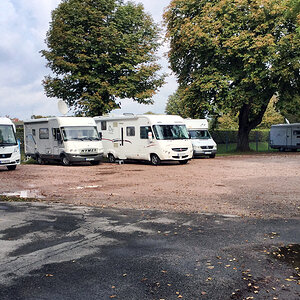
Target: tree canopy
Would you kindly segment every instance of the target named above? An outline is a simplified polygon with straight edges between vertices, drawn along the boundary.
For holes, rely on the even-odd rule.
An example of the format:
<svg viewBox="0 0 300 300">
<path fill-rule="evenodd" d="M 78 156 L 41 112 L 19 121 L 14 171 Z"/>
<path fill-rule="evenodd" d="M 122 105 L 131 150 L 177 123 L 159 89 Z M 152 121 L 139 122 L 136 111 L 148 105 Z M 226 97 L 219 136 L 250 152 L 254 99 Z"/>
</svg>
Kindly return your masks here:
<svg viewBox="0 0 300 300">
<path fill-rule="evenodd" d="M 249 150 L 249 132 L 261 123 L 264 114 L 273 95 L 277 95 L 277 104 L 278 108 L 292 102 L 299 96 L 300 86 L 300 47 L 298 27 L 300 23 L 299 10 L 294 0 L 214 0 L 172 0 L 164 16 L 167 27 L 167 37 L 170 42 L 169 56 L 171 67 L 177 76 L 185 105 L 193 110 L 197 108 L 202 110 L 215 111 L 229 112 L 234 115 L 238 114 L 239 127 L 238 142 L 238 150 L 243 151 Z"/>
<path fill-rule="evenodd" d="M 77 113 L 91 116 L 101 115 L 119 107 L 118 99 L 130 98 L 139 103 L 152 104 L 152 97 L 158 89 L 164 82 L 164 75 L 157 73 L 161 68 L 157 61 L 156 52 L 159 46 L 159 29 L 150 16 L 145 13 L 142 5 L 129 2 L 125 3 L 121 0 L 64 0 L 52 13 L 52 21 L 47 35 L 46 42 L 48 49 L 40 51 L 47 61 L 47 65 L 52 70 L 52 74 L 45 77 L 43 84 L 47 97 L 56 97 L 63 100 L 70 106 L 74 108 Z"/>
</svg>

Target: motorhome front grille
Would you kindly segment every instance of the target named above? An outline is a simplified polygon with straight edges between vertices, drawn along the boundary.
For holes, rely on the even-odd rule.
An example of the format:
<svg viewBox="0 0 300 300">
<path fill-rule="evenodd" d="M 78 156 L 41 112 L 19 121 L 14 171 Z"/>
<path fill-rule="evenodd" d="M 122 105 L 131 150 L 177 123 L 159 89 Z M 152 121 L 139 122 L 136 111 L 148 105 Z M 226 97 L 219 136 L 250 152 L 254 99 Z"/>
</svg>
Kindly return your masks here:
<svg viewBox="0 0 300 300">
<path fill-rule="evenodd" d="M 173 151 L 178 152 L 183 152 L 188 150 L 188 148 L 172 148 Z"/>
<path fill-rule="evenodd" d="M 172 156 L 172 158 L 177 159 L 183 158 L 182 159 L 188 158 L 188 155 L 185 155 L 181 157 L 179 156 Z"/>
<path fill-rule="evenodd" d="M 88 153 L 86 154 L 90 153 L 94 153 L 97 152 L 97 149 L 82 149 L 81 152 L 82 154 L 85 153 L 83 154 Z"/>
<path fill-rule="evenodd" d="M 213 146 L 201 146 L 202 149 L 213 149 Z"/>
<path fill-rule="evenodd" d="M 0 154 L 0 158 L 10 158 L 12 154 L 10 153 L 8 154 Z"/>
</svg>

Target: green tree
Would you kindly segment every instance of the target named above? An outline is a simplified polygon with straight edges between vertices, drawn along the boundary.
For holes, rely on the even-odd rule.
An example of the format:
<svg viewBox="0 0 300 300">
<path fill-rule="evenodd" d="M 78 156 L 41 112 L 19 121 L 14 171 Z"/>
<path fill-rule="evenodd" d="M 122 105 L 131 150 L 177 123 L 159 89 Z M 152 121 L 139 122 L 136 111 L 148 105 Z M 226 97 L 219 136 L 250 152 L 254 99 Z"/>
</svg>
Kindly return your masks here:
<svg viewBox="0 0 300 300">
<path fill-rule="evenodd" d="M 74 108 L 77 114 L 93 116 L 101 115 L 119 107 L 118 99 L 130 98 L 139 103 L 148 104 L 153 103 L 152 97 L 160 86 L 164 84 L 164 75 L 157 74 L 161 67 L 157 63 L 157 58 L 155 54 L 159 46 L 159 29 L 150 16 L 145 13 L 142 4 L 125 3 L 121 0 L 64 0 L 52 13 L 52 21 L 45 41 L 49 49 L 40 51 L 47 61 L 47 65 L 52 71 L 53 75 L 46 76 L 43 83 L 47 97 L 58 97 Z"/>
<path fill-rule="evenodd" d="M 299 64 L 300 44 L 297 29 L 300 21 L 299 14 L 291 0 L 217 0 L 213 1 L 205 0 L 172 0 L 164 15 L 165 22 L 167 26 L 167 37 L 170 42 L 169 58 L 172 70 L 177 74 L 180 87 L 184 92 L 184 101 L 191 107 L 199 107 L 213 111 L 229 112 L 233 115 L 238 114 L 239 129 L 237 149 L 241 151 L 249 151 L 249 132 L 260 124 L 272 96 L 276 94 L 278 98 L 277 107 L 283 106 L 293 100 L 299 93 L 300 85 Z"/>
<path fill-rule="evenodd" d="M 186 112 L 185 109 L 182 99 L 181 99 L 179 91 L 178 90 L 171 95 L 168 98 L 165 110 L 165 113 L 169 115 L 179 115 L 184 118 L 189 117 Z"/>
<path fill-rule="evenodd" d="M 168 97 L 168 99 L 165 110 L 165 113 L 171 115 L 179 115 L 184 118 L 203 118 L 207 115 L 208 111 L 206 103 L 201 103 L 205 105 L 191 105 L 191 103 L 187 103 L 186 100 L 185 96 L 185 92 L 178 89 L 177 91 Z"/>
</svg>

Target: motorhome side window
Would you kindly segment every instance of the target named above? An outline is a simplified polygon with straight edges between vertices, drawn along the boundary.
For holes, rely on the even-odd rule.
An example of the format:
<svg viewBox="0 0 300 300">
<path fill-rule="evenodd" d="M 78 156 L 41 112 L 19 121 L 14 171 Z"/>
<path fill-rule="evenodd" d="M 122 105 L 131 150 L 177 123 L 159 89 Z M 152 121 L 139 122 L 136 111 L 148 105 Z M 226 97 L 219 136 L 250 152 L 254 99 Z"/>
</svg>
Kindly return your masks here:
<svg viewBox="0 0 300 300">
<path fill-rule="evenodd" d="M 47 128 L 40 128 L 39 131 L 39 139 L 49 139 L 49 129 Z"/>
<path fill-rule="evenodd" d="M 148 139 L 148 132 L 152 132 L 152 131 L 150 126 L 141 126 L 140 129 L 140 138 L 143 139 Z"/>
<path fill-rule="evenodd" d="M 101 121 L 101 130 L 107 130 L 107 122 L 105 121 Z"/>
<path fill-rule="evenodd" d="M 32 129 L 32 135 L 35 136 L 36 136 L 36 130 L 34 129 Z"/>
<path fill-rule="evenodd" d="M 126 127 L 126 135 L 129 136 L 135 136 L 135 127 Z"/>
</svg>

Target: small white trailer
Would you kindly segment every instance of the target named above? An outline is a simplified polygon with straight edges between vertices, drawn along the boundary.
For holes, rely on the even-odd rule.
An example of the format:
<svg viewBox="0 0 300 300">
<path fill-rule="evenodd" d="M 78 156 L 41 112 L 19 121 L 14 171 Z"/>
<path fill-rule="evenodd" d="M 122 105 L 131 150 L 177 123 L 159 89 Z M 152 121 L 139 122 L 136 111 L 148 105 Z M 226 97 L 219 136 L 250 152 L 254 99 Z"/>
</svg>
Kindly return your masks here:
<svg viewBox="0 0 300 300">
<path fill-rule="evenodd" d="M 279 149 L 280 151 L 284 151 L 288 150 L 297 151 L 297 149 L 300 149 L 300 123 L 295 123 L 293 124 L 281 124 L 273 125 L 271 126 L 270 135 L 270 147 L 275 149 Z"/>
<path fill-rule="evenodd" d="M 39 164 L 48 161 L 59 161 L 64 165 L 69 165 L 75 162 L 89 162 L 93 165 L 99 164 L 103 154 L 103 147 L 97 128 L 96 124 L 93 118 L 79 117 L 53 117 L 26 121 L 25 120 L 24 124 L 25 155 L 36 159 Z"/>
<path fill-rule="evenodd" d="M 0 166 L 6 166 L 8 170 L 15 170 L 17 165 L 19 165 L 21 160 L 20 155 L 20 147 L 18 142 L 16 138 L 16 130 L 15 126 L 11 120 L 7 118 L 0 118 Z"/>
<path fill-rule="evenodd" d="M 183 120 L 180 116 L 160 115 L 140 115 L 127 114 L 116 116 L 108 116 L 94 117 L 99 131 L 102 135 L 102 139 L 104 150 L 104 156 L 108 157 L 109 161 L 113 163 L 116 159 L 123 160 L 128 159 L 149 161 L 154 165 L 158 165 L 162 161 L 177 161 L 181 164 L 186 164 L 192 157 L 193 153 L 192 144 L 189 138 L 187 130 Z"/>
<path fill-rule="evenodd" d="M 214 158 L 216 154 L 217 150 L 217 145 L 213 139 L 212 138 L 208 130 L 208 121 L 205 119 L 184 119 L 185 123 L 189 133 L 193 146 L 193 151 L 194 157 L 201 156 L 209 156 L 210 158 Z"/>
</svg>

